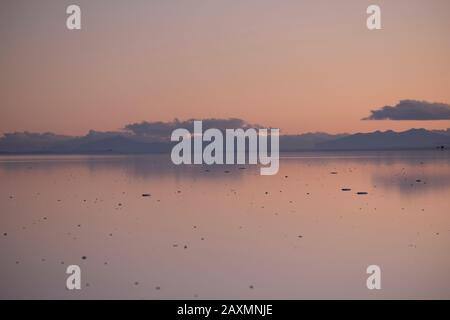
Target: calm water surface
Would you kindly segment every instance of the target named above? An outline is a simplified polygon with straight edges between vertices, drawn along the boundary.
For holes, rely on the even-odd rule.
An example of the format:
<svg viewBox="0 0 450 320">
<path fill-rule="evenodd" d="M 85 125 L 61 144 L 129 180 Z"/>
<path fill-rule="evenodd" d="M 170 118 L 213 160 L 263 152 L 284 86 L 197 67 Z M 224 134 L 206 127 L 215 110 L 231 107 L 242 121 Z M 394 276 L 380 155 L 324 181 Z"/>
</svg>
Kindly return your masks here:
<svg viewBox="0 0 450 320">
<path fill-rule="evenodd" d="M 207 299 L 230 298 L 241 299 L 367 298 L 450 298 L 450 152 L 424 152 L 286 153 L 281 160 L 279 173 L 274 176 L 260 176 L 258 166 L 173 166 L 167 156 L 0 156 L 0 298 L 82 298 Z M 78 264 L 82 271 L 82 291 L 68 291 L 65 287 L 67 265 Z M 382 268 L 382 291 L 369 291 L 366 287 L 366 268 L 373 263 Z"/>
</svg>

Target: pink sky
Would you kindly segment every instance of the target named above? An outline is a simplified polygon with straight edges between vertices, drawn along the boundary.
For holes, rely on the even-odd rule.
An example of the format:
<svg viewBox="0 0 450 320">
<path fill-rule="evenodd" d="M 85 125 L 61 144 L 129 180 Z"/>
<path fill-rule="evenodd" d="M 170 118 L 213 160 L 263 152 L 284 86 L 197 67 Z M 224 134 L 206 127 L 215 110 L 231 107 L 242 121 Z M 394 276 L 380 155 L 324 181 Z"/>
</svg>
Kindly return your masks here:
<svg viewBox="0 0 450 320">
<path fill-rule="evenodd" d="M 450 127 L 450 121 L 360 121 L 373 109 L 396 104 L 401 98 L 450 103 L 450 0 L 326 1 L 259 0 L 171 1 L 110 1 L 100 0 L 76 1 L 82 8 L 82 31 L 68 31 L 65 26 L 65 8 L 73 1 L 2 1 L 0 5 L 0 40 L 2 44 L 0 59 L 0 132 L 23 131 L 41 132 L 48 131 L 67 134 L 83 134 L 90 130 L 116 130 L 131 122 L 197 118 L 219 118 L 238 117 L 254 123 L 281 128 L 283 133 L 298 133 L 311 131 L 348 132 L 394 129 L 401 130 L 417 127 L 440 129 Z M 366 27 L 366 7 L 374 2 L 382 7 L 382 31 L 369 31 Z"/>
</svg>

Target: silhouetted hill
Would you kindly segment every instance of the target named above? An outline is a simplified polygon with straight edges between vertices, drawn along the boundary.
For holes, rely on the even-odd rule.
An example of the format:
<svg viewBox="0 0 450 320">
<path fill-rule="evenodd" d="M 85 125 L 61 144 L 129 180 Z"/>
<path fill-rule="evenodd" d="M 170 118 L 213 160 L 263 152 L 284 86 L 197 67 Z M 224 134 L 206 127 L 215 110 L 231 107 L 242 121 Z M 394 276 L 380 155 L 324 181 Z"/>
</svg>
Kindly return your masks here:
<svg viewBox="0 0 450 320">
<path fill-rule="evenodd" d="M 383 132 L 379 131 L 371 133 L 359 133 L 344 137 L 331 141 L 318 144 L 318 149 L 349 150 L 365 150 L 388 149 L 404 149 L 427 148 L 434 148 L 441 145 L 450 146 L 450 136 L 443 134 L 430 131 L 423 129 L 413 129 L 403 132 L 395 132 L 391 130 Z"/>
<path fill-rule="evenodd" d="M 349 136 L 346 134 L 340 134 L 334 135 L 326 133 L 322 133 L 307 133 L 299 135 L 284 135 L 280 136 L 280 149 L 285 152 L 290 151 L 308 150 L 312 150 L 317 149 L 318 146 L 323 143 L 333 141 L 339 138 Z"/>
<path fill-rule="evenodd" d="M 93 140 L 85 139 L 84 137 L 60 144 L 48 149 L 49 152 L 54 153 L 158 153 L 170 151 L 170 145 L 166 143 L 150 142 L 137 141 L 131 137 L 116 135 L 115 136 L 111 136 Z"/>
<path fill-rule="evenodd" d="M 170 142 L 169 138 L 153 140 L 145 136 L 127 132 L 104 132 L 90 131 L 87 135 L 79 137 L 62 136 L 50 133 L 39 134 L 26 132 L 20 133 L 9 133 L 0 138 L 0 153 L 37 153 L 64 154 L 145 153 L 166 153 L 170 151 L 174 143 Z M 342 134 L 335 135 L 324 133 L 310 133 L 298 135 L 280 135 L 280 152 L 310 150 L 376 150 L 399 149 L 414 149 L 435 148 L 439 146 L 450 148 L 450 130 L 440 130 L 430 131 L 423 129 L 413 129 L 403 132 L 386 131 L 384 132 L 378 131 L 370 133 Z"/>
</svg>

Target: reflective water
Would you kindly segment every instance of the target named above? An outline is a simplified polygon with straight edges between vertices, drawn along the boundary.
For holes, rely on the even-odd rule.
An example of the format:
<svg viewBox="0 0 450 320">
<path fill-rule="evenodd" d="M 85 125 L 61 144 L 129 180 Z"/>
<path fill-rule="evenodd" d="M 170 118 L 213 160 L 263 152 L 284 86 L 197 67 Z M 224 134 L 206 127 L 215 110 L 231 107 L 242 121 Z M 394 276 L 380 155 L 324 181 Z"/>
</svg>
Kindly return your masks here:
<svg viewBox="0 0 450 320">
<path fill-rule="evenodd" d="M 283 154 L 277 176 L 260 176 L 258 166 L 173 166 L 167 156 L 0 156 L 0 298 L 142 298 L 146 299 L 179 298 L 195 299 L 240 298 L 259 299 L 348 298 L 450 298 L 450 152 L 432 151 L 428 152 L 368 152 Z M 80 265 L 82 272 L 82 291 L 66 290 L 66 267 L 72 264 Z M 382 290 L 366 289 L 366 268 L 374 263 L 382 269 Z"/>
</svg>

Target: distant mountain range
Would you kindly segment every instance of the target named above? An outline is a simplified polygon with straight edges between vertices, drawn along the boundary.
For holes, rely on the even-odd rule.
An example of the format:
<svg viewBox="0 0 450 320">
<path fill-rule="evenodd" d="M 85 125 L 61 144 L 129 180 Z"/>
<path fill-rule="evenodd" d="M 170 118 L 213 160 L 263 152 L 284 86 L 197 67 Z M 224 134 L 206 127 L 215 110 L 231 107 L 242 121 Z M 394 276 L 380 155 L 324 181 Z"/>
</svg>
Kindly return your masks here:
<svg viewBox="0 0 450 320">
<path fill-rule="evenodd" d="M 168 153 L 174 144 L 166 139 L 152 140 L 147 137 L 128 132 L 104 132 L 90 131 L 87 135 L 74 137 L 47 133 L 42 134 L 25 132 L 4 134 L 0 139 L 0 153 L 5 154 L 115 154 L 131 153 L 135 154 L 156 153 Z M 413 129 L 402 132 L 387 131 L 383 132 L 379 131 L 368 133 L 345 134 L 309 133 L 297 135 L 280 135 L 280 152 L 298 151 L 331 150 L 378 150 L 401 149 L 421 149 L 450 148 L 450 129 L 442 130 Z"/>
<path fill-rule="evenodd" d="M 358 133 L 321 143 L 316 146 L 320 149 L 347 150 L 378 150 L 401 149 L 422 149 L 442 147 L 446 148 L 450 147 L 450 130 L 448 129 L 444 131 L 430 131 L 423 129 L 413 129 L 403 132 L 395 132 L 391 130 L 383 132 L 379 131 L 368 133 Z"/>
</svg>

